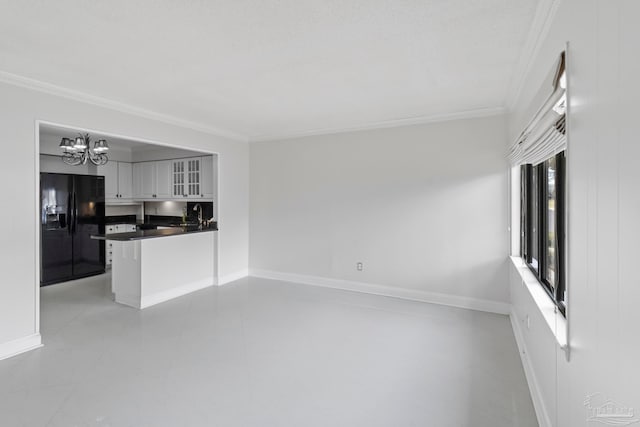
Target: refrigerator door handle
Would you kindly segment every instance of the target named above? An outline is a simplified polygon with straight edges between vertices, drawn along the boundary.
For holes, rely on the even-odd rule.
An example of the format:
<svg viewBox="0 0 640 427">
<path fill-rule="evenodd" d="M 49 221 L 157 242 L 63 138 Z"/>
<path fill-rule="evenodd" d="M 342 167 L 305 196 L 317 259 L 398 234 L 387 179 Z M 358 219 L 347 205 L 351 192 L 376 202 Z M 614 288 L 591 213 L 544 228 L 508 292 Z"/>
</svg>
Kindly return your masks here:
<svg viewBox="0 0 640 427">
<path fill-rule="evenodd" d="M 73 213 L 72 226 L 72 233 L 75 234 L 77 222 L 77 205 L 76 194 L 74 190 L 72 198 L 73 198 L 73 205 L 72 209 Z"/>
<path fill-rule="evenodd" d="M 72 195 L 71 191 L 68 195 L 67 202 L 67 225 L 68 233 L 71 234 L 72 232 L 72 228 L 73 220 L 71 214 L 72 216 Z"/>
</svg>

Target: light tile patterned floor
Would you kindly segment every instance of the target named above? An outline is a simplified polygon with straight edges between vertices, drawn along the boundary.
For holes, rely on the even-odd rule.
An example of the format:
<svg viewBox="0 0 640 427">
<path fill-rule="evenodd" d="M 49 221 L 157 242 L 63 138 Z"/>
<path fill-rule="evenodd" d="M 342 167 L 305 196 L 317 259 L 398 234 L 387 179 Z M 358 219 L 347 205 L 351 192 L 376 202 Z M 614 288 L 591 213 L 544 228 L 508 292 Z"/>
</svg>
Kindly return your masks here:
<svg viewBox="0 0 640 427">
<path fill-rule="evenodd" d="M 46 347 L 0 362 L 0 426 L 123 426 L 142 427 L 183 426 L 262 427 L 402 427 L 417 426 L 529 427 L 537 424 L 508 317 L 383 297 L 261 279 L 248 278 L 220 288 L 210 288 L 139 312 L 111 301 L 108 275 L 42 288 L 42 332 Z"/>
</svg>

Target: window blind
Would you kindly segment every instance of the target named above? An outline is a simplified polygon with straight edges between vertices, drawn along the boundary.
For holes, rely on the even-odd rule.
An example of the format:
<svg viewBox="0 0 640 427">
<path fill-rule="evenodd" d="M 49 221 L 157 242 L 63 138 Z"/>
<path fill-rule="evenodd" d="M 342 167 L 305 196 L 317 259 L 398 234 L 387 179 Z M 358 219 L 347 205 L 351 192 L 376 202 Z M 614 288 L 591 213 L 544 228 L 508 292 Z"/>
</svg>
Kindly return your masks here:
<svg viewBox="0 0 640 427">
<path fill-rule="evenodd" d="M 511 147 L 508 157 L 512 165 L 530 164 L 535 165 L 543 162 L 547 159 L 566 149 L 567 142 L 566 133 L 566 105 L 567 99 L 565 79 L 564 75 L 565 71 L 564 52 L 554 71 L 553 78 L 552 92 Z"/>
</svg>

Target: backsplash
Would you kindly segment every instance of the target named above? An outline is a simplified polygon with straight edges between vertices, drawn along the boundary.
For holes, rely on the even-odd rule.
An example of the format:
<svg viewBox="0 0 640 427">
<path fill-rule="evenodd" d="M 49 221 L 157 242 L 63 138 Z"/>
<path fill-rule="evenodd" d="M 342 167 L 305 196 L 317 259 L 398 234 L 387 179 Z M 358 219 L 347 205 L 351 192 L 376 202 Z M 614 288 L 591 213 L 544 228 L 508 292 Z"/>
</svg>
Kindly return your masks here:
<svg viewBox="0 0 640 427">
<path fill-rule="evenodd" d="M 107 204 L 105 207 L 105 216 L 118 216 L 133 215 L 141 219 L 142 217 L 142 203 L 136 205 L 111 205 Z"/>
<path fill-rule="evenodd" d="M 193 209 L 198 203 L 202 206 L 203 212 L 203 219 L 207 220 L 213 217 L 213 202 L 193 202 L 171 201 L 166 201 L 162 202 L 144 202 L 144 210 L 145 216 L 157 216 L 178 217 L 182 218 L 184 212 L 188 218 L 195 219 L 197 218 L 197 212 Z"/>
<path fill-rule="evenodd" d="M 194 209 L 198 203 L 201 205 L 203 214 L 202 217 L 205 221 L 213 218 L 213 202 L 187 202 L 187 216 L 191 218 L 197 218 L 197 213 Z"/>
<path fill-rule="evenodd" d="M 187 202 L 179 201 L 164 201 L 160 202 L 144 202 L 144 209 L 145 215 L 171 216 L 178 217 L 182 217 L 183 213 L 183 210 L 187 208 Z"/>
</svg>

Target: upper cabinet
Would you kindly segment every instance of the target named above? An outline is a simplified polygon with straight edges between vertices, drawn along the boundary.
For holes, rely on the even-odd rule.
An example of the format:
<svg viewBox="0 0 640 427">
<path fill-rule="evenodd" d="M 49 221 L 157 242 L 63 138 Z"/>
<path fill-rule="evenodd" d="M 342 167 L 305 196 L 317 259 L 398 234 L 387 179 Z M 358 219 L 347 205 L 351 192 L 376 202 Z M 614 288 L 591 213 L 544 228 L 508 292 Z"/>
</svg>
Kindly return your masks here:
<svg viewBox="0 0 640 427">
<path fill-rule="evenodd" d="M 133 164 L 134 190 L 134 197 L 137 199 L 144 199 L 153 198 L 155 194 L 155 162 L 142 162 Z"/>
<path fill-rule="evenodd" d="M 172 196 L 176 198 L 205 199 L 213 199 L 213 156 L 204 156 L 198 157 L 172 160 L 171 174 Z"/>
<path fill-rule="evenodd" d="M 172 196 L 178 198 L 192 198 L 201 196 L 200 188 L 201 162 L 201 157 L 191 158 L 172 160 Z"/>
<path fill-rule="evenodd" d="M 172 197 L 171 180 L 171 174 L 172 160 L 164 160 L 162 161 L 153 162 L 155 165 L 155 173 L 156 189 L 155 193 L 157 198 L 167 199 Z"/>
<path fill-rule="evenodd" d="M 214 199 L 214 160 L 213 156 L 206 156 L 201 158 L 201 173 L 200 190 L 203 198 L 210 199 Z"/>
<path fill-rule="evenodd" d="M 214 194 L 214 167 L 213 156 L 191 158 L 133 163 L 134 198 L 138 200 L 213 200 Z"/>
<path fill-rule="evenodd" d="M 164 199 L 171 199 L 172 195 L 170 189 L 170 173 L 171 161 L 167 160 L 165 161 L 155 161 L 134 163 L 133 167 L 134 185 L 134 198 L 143 200 Z"/>
<path fill-rule="evenodd" d="M 133 195 L 133 185 L 132 164 L 125 162 L 118 162 L 118 190 L 119 198 L 126 199 L 131 199 Z"/>
<path fill-rule="evenodd" d="M 132 164 L 127 162 L 109 161 L 104 165 L 98 166 L 97 169 L 98 175 L 102 175 L 105 176 L 105 197 L 106 201 L 122 201 L 131 200 L 133 197 L 133 177 Z"/>
</svg>

